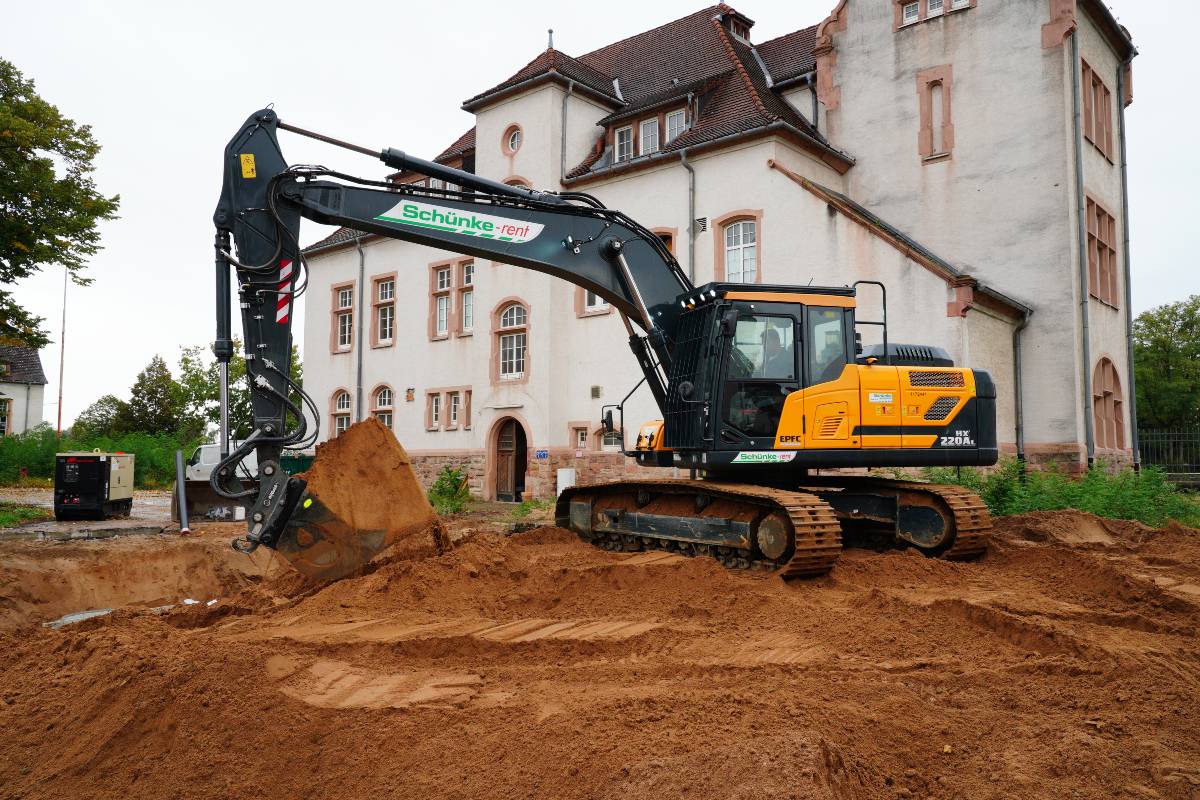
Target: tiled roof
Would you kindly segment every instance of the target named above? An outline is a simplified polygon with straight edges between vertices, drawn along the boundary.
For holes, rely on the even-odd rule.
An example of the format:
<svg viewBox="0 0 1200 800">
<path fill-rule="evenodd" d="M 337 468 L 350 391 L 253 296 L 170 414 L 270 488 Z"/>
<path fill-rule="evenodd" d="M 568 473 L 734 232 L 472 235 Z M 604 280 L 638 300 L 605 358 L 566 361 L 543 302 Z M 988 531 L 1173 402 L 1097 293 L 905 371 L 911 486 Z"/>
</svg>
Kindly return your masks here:
<svg viewBox="0 0 1200 800">
<path fill-rule="evenodd" d="M 365 238 L 372 236 L 372 234 L 361 232 L 355 229 L 344 227 L 340 227 L 328 236 L 304 248 L 303 251 L 306 255 L 316 251 L 337 245 L 351 242 L 357 237 L 361 236 Z"/>
<path fill-rule="evenodd" d="M 476 130 L 474 126 L 437 156 L 434 160 L 438 162 L 451 159 L 465 154 L 475 149 L 476 135 Z"/>
<path fill-rule="evenodd" d="M 34 348 L 19 346 L 0 345 L 0 362 L 8 364 L 7 374 L 0 374 L 0 383 L 24 383 L 40 385 L 46 384 L 47 380 L 43 370 L 38 351 Z"/>
<path fill-rule="evenodd" d="M 463 103 L 463 108 L 469 110 L 477 107 L 483 101 L 537 77 L 554 73 L 570 79 L 617 104 L 612 77 L 577 59 L 552 48 L 543 52 L 508 79 L 469 99 Z"/>
<path fill-rule="evenodd" d="M 811 26 L 756 45 L 756 49 L 766 65 L 774 82 L 779 83 L 815 70 L 816 62 L 813 52 L 818 26 Z"/>
</svg>

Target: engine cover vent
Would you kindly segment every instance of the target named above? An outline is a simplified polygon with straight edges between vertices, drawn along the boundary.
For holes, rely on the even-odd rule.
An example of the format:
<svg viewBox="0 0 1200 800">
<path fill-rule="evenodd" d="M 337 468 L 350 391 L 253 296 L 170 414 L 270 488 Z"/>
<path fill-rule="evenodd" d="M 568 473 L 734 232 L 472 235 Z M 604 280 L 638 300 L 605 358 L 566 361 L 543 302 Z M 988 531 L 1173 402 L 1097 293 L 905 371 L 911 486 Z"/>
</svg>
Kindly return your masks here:
<svg viewBox="0 0 1200 800">
<path fill-rule="evenodd" d="M 889 343 L 887 350 L 891 357 L 890 364 L 898 366 L 941 367 L 953 367 L 954 363 L 945 349 L 936 346 Z M 882 344 L 866 346 L 858 359 L 859 363 L 864 363 L 867 357 L 874 357 L 880 362 L 888 363 Z"/>
</svg>

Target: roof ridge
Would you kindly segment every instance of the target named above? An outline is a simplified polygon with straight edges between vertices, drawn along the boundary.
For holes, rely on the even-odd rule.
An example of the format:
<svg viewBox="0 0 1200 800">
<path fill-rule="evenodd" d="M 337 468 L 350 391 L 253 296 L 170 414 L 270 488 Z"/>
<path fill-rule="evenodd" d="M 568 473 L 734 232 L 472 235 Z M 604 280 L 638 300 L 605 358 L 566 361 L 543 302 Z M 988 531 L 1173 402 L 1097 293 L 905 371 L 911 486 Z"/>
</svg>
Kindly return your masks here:
<svg viewBox="0 0 1200 800">
<path fill-rule="evenodd" d="M 752 46 L 761 48 L 769 44 L 772 44 L 786 38 L 811 30 L 815 33 L 821 24 L 819 23 L 813 25 L 798 29 L 759 43 Z"/>
<path fill-rule="evenodd" d="M 690 18 L 702 15 L 708 12 L 732 10 L 723 3 L 717 3 L 669 21 L 653 28 L 638 32 L 616 41 L 602 46 L 583 54 L 577 58 L 581 60 L 629 41 L 652 33 Z"/>
<path fill-rule="evenodd" d="M 726 52 L 735 70 L 739 75 L 756 107 L 768 119 L 779 119 L 778 116 L 768 111 L 754 85 L 753 81 L 741 59 L 737 54 L 724 28 L 715 18 L 712 23 L 715 27 Z"/>
</svg>

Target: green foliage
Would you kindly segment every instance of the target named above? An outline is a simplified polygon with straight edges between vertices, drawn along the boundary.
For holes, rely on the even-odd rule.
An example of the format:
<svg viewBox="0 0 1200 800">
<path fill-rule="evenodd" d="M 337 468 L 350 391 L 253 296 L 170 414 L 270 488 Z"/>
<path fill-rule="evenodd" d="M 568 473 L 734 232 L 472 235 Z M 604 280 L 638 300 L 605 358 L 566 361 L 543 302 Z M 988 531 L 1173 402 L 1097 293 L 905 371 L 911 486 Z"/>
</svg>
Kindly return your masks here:
<svg viewBox="0 0 1200 800">
<path fill-rule="evenodd" d="M 1129 469 L 1112 472 L 1104 465 L 1097 465 L 1080 478 L 1073 478 L 1056 470 L 1029 470 L 1022 481 L 1020 466 L 1016 459 L 1006 459 L 994 470 L 988 472 L 972 468 L 931 468 L 923 470 L 923 475 L 934 482 L 962 485 L 980 494 L 992 513 L 999 516 L 1032 511 L 1074 509 L 1109 518 L 1136 520 L 1158 528 L 1172 520 L 1195 526 L 1200 525 L 1200 505 L 1194 497 L 1176 489 L 1159 469 L 1144 466 L 1140 473 Z"/>
<path fill-rule="evenodd" d="M 553 501 L 541 499 L 527 499 L 520 502 L 509 514 L 510 519 L 514 521 L 522 521 L 527 519 L 536 512 L 547 510 L 553 506 Z"/>
<path fill-rule="evenodd" d="M 470 502 L 471 498 L 467 483 L 467 477 L 462 469 L 445 466 L 440 472 L 437 478 L 428 491 L 427 497 L 437 513 L 441 515 L 457 514 L 465 511 Z"/>
<path fill-rule="evenodd" d="M 156 354 L 145 369 L 139 373 L 132 387 L 130 400 L 126 406 L 124 418 L 118 418 L 118 430 L 155 434 L 171 433 L 183 428 L 197 435 L 202 424 L 187 414 L 184 395 L 180 386 L 174 379 L 164 360 Z"/>
<path fill-rule="evenodd" d="M 183 348 L 180 360 L 179 384 L 184 406 L 188 414 L 205 421 L 215 427 L 219 424 L 219 375 L 217 362 L 211 356 L 209 348 L 202 346 Z M 246 381 L 246 365 L 241 341 L 234 341 L 234 353 L 229 364 L 230 393 L 229 398 L 231 436 L 244 440 L 253 431 L 253 418 L 248 385 Z M 290 374 L 297 383 L 303 385 L 303 372 L 297 349 L 293 345 L 290 356 Z"/>
<path fill-rule="evenodd" d="M 100 398 L 79 414 L 71 428 L 72 434 L 77 437 L 86 438 L 117 435 L 129 416 L 129 404 L 111 394 Z"/>
<path fill-rule="evenodd" d="M 181 449 L 188 456 L 200 442 L 196 435 L 170 433 L 152 434 L 140 432 L 126 432 L 115 435 L 77 436 L 73 430 L 60 441 L 47 423 L 25 433 L 13 436 L 0 437 L 0 483 L 11 484 L 19 482 L 21 467 L 25 468 L 32 479 L 53 480 L 56 453 L 75 450 L 82 451 L 126 452 L 135 454 L 135 485 L 140 488 L 154 488 L 169 485 L 175 478 L 174 450 Z"/>
<path fill-rule="evenodd" d="M 79 286 L 91 281 L 81 276 L 86 260 L 100 249 L 98 221 L 115 219 L 120 197 L 106 198 L 98 192 L 92 179 L 93 162 L 100 149 L 87 125 L 77 125 L 36 94 L 33 82 L 25 79 L 12 63 L 0 58 L 0 175 L 4 176 L 0 183 L 0 284 L 12 284 L 54 264 L 65 267 Z M 0 288 L 0 340 L 43 348 L 50 341 L 43 327 L 44 319 L 34 316 L 20 306 L 11 293 Z"/>
<path fill-rule="evenodd" d="M 0 528 L 12 527 L 28 522 L 47 519 L 53 516 L 52 512 L 44 508 L 0 501 Z"/>
<path fill-rule="evenodd" d="M 1200 424 L 1200 294 L 1186 300 L 1143 312 L 1133 323 L 1138 420 L 1141 427 L 1174 428 Z"/>
</svg>

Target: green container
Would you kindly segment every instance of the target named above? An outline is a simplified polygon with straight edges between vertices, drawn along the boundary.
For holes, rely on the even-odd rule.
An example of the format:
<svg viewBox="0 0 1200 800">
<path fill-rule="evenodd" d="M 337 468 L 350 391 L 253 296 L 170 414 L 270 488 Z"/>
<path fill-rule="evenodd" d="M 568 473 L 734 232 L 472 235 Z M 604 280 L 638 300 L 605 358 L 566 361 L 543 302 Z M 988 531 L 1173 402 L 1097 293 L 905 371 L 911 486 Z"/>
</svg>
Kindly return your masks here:
<svg viewBox="0 0 1200 800">
<path fill-rule="evenodd" d="M 306 471 L 311 465 L 314 460 L 314 456 L 301 453 L 284 452 L 280 458 L 280 463 L 285 472 L 290 475 L 294 475 Z"/>
</svg>

